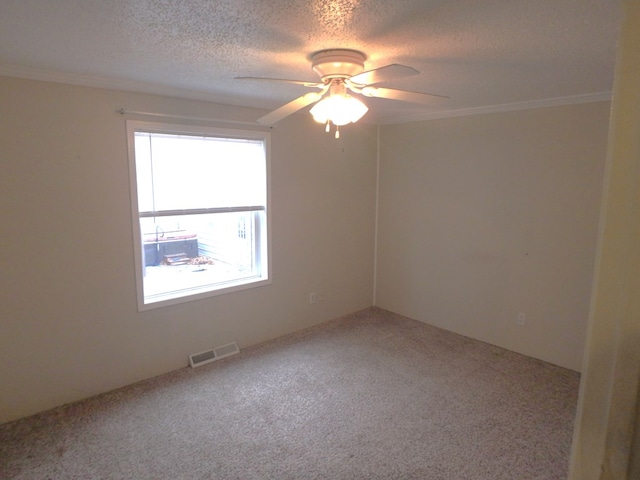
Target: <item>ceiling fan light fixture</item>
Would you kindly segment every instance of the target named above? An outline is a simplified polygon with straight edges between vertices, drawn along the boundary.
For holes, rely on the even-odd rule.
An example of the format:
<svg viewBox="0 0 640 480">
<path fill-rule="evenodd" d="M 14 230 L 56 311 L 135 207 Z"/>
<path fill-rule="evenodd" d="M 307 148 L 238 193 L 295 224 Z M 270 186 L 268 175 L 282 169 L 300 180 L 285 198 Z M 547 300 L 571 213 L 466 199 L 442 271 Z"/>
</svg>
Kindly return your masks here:
<svg viewBox="0 0 640 480">
<path fill-rule="evenodd" d="M 324 124 L 330 122 L 337 126 L 341 126 L 350 123 L 354 123 L 361 119 L 368 110 L 368 108 L 364 103 L 352 96 L 347 94 L 338 94 L 336 95 L 330 95 L 314 105 L 310 112 L 316 122 Z"/>
<path fill-rule="evenodd" d="M 320 76 L 320 82 L 253 77 L 240 77 L 238 78 L 278 81 L 291 83 L 313 88 L 319 88 L 320 92 L 301 96 L 258 119 L 259 124 L 272 125 L 291 114 L 315 103 L 310 111 L 315 121 L 326 125 L 327 131 L 331 131 L 331 124 L 337 127 L 358 121 L 368 110 L 367 106 L 357 98 L 353 97 L 346 92 L 351 92 L 357 96 L 392 99 L 421 104 L 430 104 L 434 100 L 449 98 L 441 95 L 428 94 L 374 86 L 394 79 L 419 74 L 416 69 L 396 63 L 363 72 L 366 55 L 360 51 L 348 49 L 326 49 L 311 54 L 312 69 Z M 336 128 L 336 137 L 340 134 Z"/>
</svg>

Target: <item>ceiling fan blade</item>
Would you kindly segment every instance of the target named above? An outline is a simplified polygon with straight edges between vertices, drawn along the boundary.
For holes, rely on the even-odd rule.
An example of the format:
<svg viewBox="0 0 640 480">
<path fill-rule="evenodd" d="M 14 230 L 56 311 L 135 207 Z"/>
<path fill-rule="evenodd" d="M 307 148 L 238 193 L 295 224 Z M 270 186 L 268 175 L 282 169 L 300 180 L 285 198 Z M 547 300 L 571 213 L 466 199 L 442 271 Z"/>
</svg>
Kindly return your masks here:
<svg viewBox="0 0 640 480">
<path fill-rule="evenodd" d="M 399 78 L 419 74 L 419 72 L 412 67 L 396 64 L 392 64 L 352 76 L 349 80 L 354 83 L 360 85 L 371 85 Z"/>
<path fill-rule="evenodd" d="M 266 125 L 272 125 L 301 109 L 319 100 L 322 96 L 324 92 L 310 92 L 282 106 L 257 120 L 257 122 Z"/>
<path fill-rule="evenodd" d="M 325 85 L 323 83 L 295 80 L 275 78 L 259 77 L 252 77 L 242 76 L 240 77 L 234 77 L 235 79 L 244 80 L 253 80 L 266 81 L 281 82 L 302 85 L 306 87 L 316 87 L 321 88 Z"/>
<path fill-rule="evenodd" d="M 393 89 L 378 87 L 368 87 L 370 86 L 362 88 L 361 92 L 364 96 L 390 99 L 429 105 L 436 104 L 450 97 L 439 95 L 415 92 Z"/>
</svg>

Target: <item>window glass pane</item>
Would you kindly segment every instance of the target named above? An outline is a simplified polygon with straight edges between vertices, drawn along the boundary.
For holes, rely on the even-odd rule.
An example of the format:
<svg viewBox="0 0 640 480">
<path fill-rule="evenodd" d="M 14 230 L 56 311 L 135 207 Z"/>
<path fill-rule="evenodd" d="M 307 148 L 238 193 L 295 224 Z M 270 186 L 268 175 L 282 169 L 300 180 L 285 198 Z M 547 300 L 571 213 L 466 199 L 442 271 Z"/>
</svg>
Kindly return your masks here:
<svg viewBox="0 0 640 480">
<path fill-rule="evenodd" d="M 143 241 L 144 271 L 144 297 L 150 300 L 157 296 L 177 293 L 188 294 L 207 286 L 232 282 L 260 275 L 260 266 L 257 261 L 256 248 L 257 232 L 255 226 L 260 223 L 262 212 L 242 212 L 199 215 L 186 215 L 155 218 L 141 218 L 140 222 Z"/>
<path fill-rule="evenodd" d="M 132 155 L 130 161 L 135 180 L 132 184 L 132 196 L 137 203 L 132 207 L 140 236 L 136 246 L 139 306 L 158 305 L 178 302 L 187 297 L 231 290 L 252 284 L 260 285 L 268 281 L 267 229 L 267 134 L 253 134 L 225 137 L 224 130 L 198 128 L 195 134 L 154 132 L 152 124 L 130 121 L 128 127 Z M 187 132 L 189 127 L 158 125 L 170 132 Z"/>
</svg>

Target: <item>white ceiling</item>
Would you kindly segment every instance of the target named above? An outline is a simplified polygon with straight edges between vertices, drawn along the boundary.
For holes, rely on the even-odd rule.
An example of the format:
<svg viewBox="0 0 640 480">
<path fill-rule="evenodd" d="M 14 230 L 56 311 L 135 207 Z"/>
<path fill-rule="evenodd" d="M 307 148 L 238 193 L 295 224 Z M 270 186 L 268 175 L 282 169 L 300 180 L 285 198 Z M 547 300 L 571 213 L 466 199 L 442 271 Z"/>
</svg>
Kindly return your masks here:
<svg viewBox="0 0 640 480">
<path fill-rule="evenodd" d="M 366 70 L 394 63 L 411 66 L 420 71 L 420 75 L 399 79 L 382 86 L 450 96 L 443 104 L 430 107 L 383 99 L 365 99 L 370 108 L 369 119 L 383 123 L 480 111 L 604 99 L 612 89 L 616 42 L 621 15 L 621 0 L 54 0 L 0 0 L 0 74 L 173 95 L 239 105 L 273 109 L 309 91 L 304 86 L 233 79 L 237 76 L 273 77 L 317 81 L 308 59 L 313 52 L 327 48 L 353 48 L 367 54 Z"/>
</svg>

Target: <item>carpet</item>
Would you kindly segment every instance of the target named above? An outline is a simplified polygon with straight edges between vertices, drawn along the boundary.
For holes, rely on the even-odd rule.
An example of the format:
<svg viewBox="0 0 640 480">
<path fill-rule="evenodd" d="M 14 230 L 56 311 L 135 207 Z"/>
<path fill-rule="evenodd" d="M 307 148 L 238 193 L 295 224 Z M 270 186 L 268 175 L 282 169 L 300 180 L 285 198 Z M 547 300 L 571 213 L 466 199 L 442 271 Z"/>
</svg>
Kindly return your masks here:
<svg viewBox="0 0 640 480">
<path fill-rule="evenodd" d="M 195 369 L 187 368 L 0 426 L 0 479 L 418 479 L 441 480 L 545 480 L 566 479 L 580 374 L 455 334 L 374 307 L 244 350 L 240 354 Z"/>
</svg>

